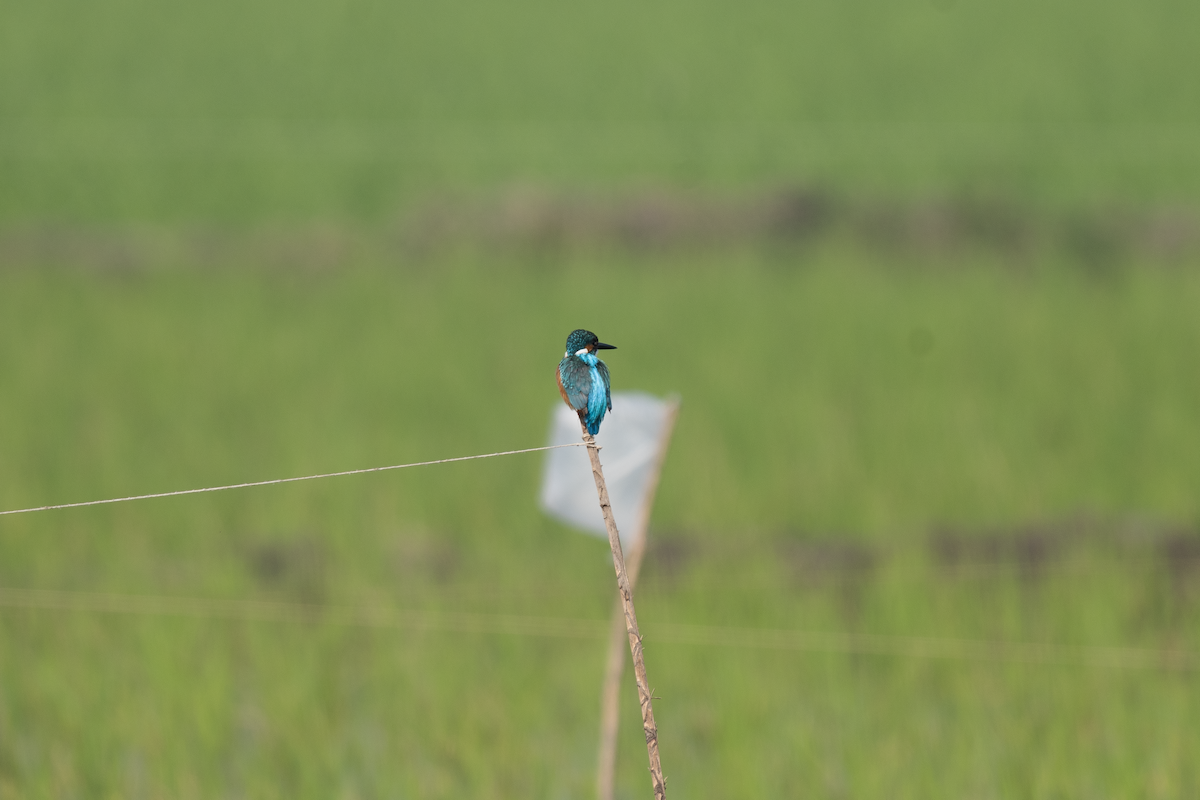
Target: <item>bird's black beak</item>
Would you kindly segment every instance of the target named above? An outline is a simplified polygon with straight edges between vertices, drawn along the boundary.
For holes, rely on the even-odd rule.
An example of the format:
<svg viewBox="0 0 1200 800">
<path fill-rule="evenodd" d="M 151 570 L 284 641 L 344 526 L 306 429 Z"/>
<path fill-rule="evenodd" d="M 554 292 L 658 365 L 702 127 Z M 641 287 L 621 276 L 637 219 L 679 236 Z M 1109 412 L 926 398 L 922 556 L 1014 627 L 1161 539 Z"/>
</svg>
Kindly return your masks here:
<svg viewBox="0 0 1200 800">
<path fill-rule="evenodd" d="M 598 342 L 595 346 L 597 350 L 598 349 L 617 349 L 616 346 L 608 344 Z"/>
</svg>

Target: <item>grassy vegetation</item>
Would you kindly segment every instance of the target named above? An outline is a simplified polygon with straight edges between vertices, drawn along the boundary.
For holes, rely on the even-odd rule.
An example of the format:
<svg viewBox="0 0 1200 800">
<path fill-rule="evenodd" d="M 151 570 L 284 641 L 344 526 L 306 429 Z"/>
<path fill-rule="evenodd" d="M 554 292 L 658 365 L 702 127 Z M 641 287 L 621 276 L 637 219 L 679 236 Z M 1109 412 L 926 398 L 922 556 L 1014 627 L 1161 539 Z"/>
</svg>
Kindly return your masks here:
<svg viewBox="0 0 1200 800">
<path fill-rule="evenodd" d="M 658 499 L 639 603 L 671 797 L 1189 797 L 1200 791 L 1195 675 L 1200 574 L 1200 472 L 1199 273 L 1194 252 L 1166 264 L 1134 240 L 1095 261 L 1095 245 L 1071 245 L 1071 220 L 1111 206 L 1154 212 L 1200 199 L 1200 112 L 1193 102 L 1195 3 L 857 3 L 568 7 L 541 2 L 400 7 L 376 2 L 212 4 L 178 9 L 125 0 L 102 5 L 0 3 L 0 436 L 0 509 L 381 465 L 538 445 L 557 397 L 550 374 L 568 330 L 583 324 L 621 347 L 609 359 L 617 388 L 680 393 L 685 402 Z M 0 519 L 0 797 L 590 797 L 602 652 L 614 581 L 603 541 L 569 532 L 535 510 L 539 458 L 520 456 L 343 479 Z M 675 241 L 660 249 L 447 239 L 431 250 L 385 245 L 398 217 L 447 197 L 487 198 L 515 181 L 612 201 L 647 186 L 735 200 L 782 185 L 821 186 L 864 207 L 802 242 L 742 235 L 708 248 Z M 936 197 L 966 197 L 973 215 L 1016 207 L 1034 245 L 967 234 L 930 248 L 870 235 L 872 198 L 902 210 Z M 800 650 L 699 645 L 687 625 L 837 634 Z M 648 793 L 633 686 L 627 688 L 619 783 L 623 798 Z M 984 658 L 929 657 L 923 637 L 993 642 Z M 1049 663 L 1021 660 L 1022 641 L 1060 646 Z M 568 621 L 534 636 L 512 615 Z"/>
<path fill-rule="evenodd" d="M 443 263 L 309 275 L 238 270 L 97 274 L 13 270 L 2 276 L 3 506 L 12 507 L 482 452 L 540 442 L 555 394 L 548 376 L 565 329 L 582 321 L 622 346 L 610 360 L 619 387 L 682 392 L 685 404 L 654 523 L 667 548 L 651 555 L 641 604 L 646 628 L 681 623 L 1111 646 L 1196 648 L 1190 572 L 1171 572 L 1159 543 L 1085 532 L 1083 545 L 1054 549 L 1031 578 L 1016 559 L 958 567 L 926 549 L 931 526 L 972 532 L 1079 517 L 1189 523 L 1197 519 L 1194 397 L 1200 280 L 1193 271 L 1132 270 L 1106 282 L 1054 265 L 1022 273 L 989 265 L 889 269 L 852 250 L 780 256 L 733 252 L 692 259 L 579 256 L 566 265 L 521 266 L 465 256 Z M 287 796 L 583 796 L 589 791 L 602 638 L 554 639 L 348 627 L 318 613 L 311 624 L 214 618 L 138 617 L 8 609 L 2 613 L 0 748 L 4 785 L 12 796 L 153 794 Z M 1191 674 L 1171 670 L 720 649 L 652 643 L 649 663 L 661 700 L 664 761 L 681 796 L 842 796 L 1083 795 L 1095 790 L 1180 796 L 1194 790 Z M 4 519 L 0 576 L 3 586 L 415 609 L 604 618 L 613 583 L 601 541 L 562 530 L 534 509 L 539 459 L 526 456 L 327 482 Z M 632 723 L 623 742 L 621 782 L 627 797 L 645 792 L 641 749 Z M 586 287 L 594 300 L 581 319 L 574 300 Z"/>
<path fill-rule="evenodd" d="M 642 182 L 724 187 L 808 181 L 882 194 L 982 192 L 1058 206 L 1103 202 L 1193 203 L 1200 189 L 1200 120 L 1191 79 L 1200 67 L 1192 37 L 1200 11 L 1186 0 L 1158 0 L 1136 6 L 1068 0 L 1048 5 L 1030 0 L 994 6 L 969 0 L 787 4 L 756 0 L 733 12 L 721 3 L 610 4 L 589 9 L 525 0 L 494 6 L 475 2 L 434 8 L 361 0 L 344 3 L 218 2 L 187 10 L 128 0 L 98 6 L 53 0 L 42 4 L 4 4 L 0 60 L 0 220 L 71 220 L 97 223 L 214 220 L 236 225 L 279 219 L 388 219 L 411 200 L 452 187 L 472 189 L 520 180 L 601 188 Z"/>
</svg>

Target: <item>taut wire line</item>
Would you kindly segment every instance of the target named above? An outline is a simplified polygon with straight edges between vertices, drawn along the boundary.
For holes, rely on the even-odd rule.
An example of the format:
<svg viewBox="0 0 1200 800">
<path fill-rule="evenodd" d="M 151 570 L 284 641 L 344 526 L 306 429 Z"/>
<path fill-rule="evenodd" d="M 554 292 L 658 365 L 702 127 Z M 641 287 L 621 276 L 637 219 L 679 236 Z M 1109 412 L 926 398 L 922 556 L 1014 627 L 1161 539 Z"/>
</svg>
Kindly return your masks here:
<svg viewBox="0 0 1200 800">
<path fill-rule="evenodd" d="M 608 620 L 393 608 L 381 605 L 351 606 L 256 600 L 122 594 L 0 587 L 0 611 L 11 609 L 204 618 L 270 622 L 326 623 L 339 625 L 480 634 L 498 634 L 554 638 L 603 640 L 610 628 Z M 1175 648 L 1074 645 L 1045 642 L 996 641 L 940 637 L 658 623 L 653 627 L 654 639 L 663 644 L 822 653 L 836 653 L 939 660 L 1082 666 L 1131 670 L 1148 669 L 1193 672 L 1200 666 L 1196 652 Z"/>
<path fill-rule="evenodd" d="M 250 482 L 212 487 L 182 490 L 117 498 L 35 507 L 4 511 L 0 511 L 0 516 L 97 505 L 227 490 L 361 474 L 454 462 L 549 450 L 565 447 L 580 447 L 585 445 L 581 443 L 573 443 L 443 459 L 304 476 Z"/>
</svg>

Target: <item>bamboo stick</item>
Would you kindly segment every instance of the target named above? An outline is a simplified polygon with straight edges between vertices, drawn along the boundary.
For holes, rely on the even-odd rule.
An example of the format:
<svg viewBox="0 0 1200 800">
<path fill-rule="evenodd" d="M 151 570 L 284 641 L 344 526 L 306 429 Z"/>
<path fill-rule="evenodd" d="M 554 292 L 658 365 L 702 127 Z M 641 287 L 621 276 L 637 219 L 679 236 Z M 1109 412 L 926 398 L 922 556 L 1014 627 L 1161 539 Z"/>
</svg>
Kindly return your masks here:
<svg viewBox="0 0 1200 800">
<path fill-rule="evenodd" d="M 625 644 L 627 635 L 622 600 L 619 596 L 615 601 L 601 702 L 600 725 L 596 780 L 597 800 L 613 800 L 615 780 L 619 718 L 620 683 L 623 675 Z M 664 460 L 680 405 L 677 396 L 669 399 L 669 405 L 660 435 L 656 457 L 626 564 L 631 590 L 636 584 L 646 547 L 650 516 Z"/>
<path fill-rule="evenodd" d="M 652 708 L 652 697 L 646 674 L 643 653 L 643 640 L 639 630 L 634 607 L 631 587 L 627 573 L 618 532 L 613 515 L 599 457 L 599 448 L 583 424 L 583 441 L 587 446 L 601 509 L 605 522 L 613 558 L 617 581 L 634 668 L 648 753 L 649 764 L 655 800 L 665 800 L 665 784 L 658 749 L 658 735 Z"/>
</svg>

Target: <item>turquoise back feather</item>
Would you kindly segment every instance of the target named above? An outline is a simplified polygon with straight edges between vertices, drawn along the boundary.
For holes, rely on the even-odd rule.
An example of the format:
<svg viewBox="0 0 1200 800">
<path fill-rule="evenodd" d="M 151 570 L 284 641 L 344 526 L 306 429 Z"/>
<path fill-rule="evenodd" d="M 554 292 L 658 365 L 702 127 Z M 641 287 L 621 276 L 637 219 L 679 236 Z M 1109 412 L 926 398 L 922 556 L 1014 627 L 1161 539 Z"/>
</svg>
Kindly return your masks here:
<svg viewBox="0 0 1200 800">
<path fill-rule="evenodd" d="M 559 363 L 559 376 L 569 403 L 574 410 L 585 412 L 585 423 L 590 434 L 596 435 L 607 411 L 611 409 L 611 395 L 609 371 L 606 365 L 591 352 L 580 355 L 569 354 Z"/>
</svg>

